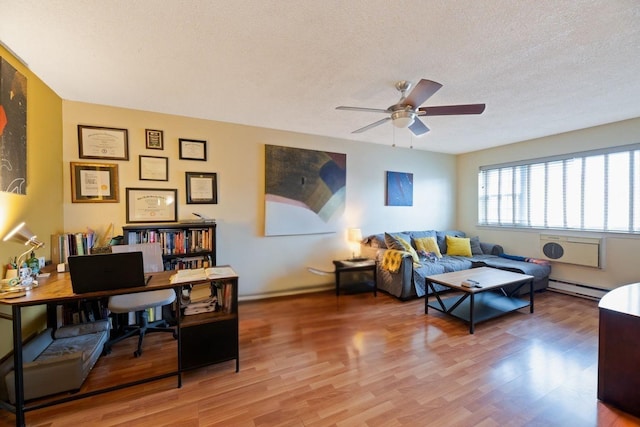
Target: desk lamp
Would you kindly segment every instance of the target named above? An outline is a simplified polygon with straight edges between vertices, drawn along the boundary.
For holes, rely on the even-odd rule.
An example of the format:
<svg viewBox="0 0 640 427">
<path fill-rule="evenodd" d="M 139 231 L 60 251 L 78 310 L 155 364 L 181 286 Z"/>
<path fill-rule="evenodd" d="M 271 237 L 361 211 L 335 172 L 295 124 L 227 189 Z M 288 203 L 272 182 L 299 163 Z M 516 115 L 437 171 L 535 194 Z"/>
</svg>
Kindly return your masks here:
<svg viewBox="0 0 640 427">
<path fill-rule="evenodd" d="M 26 225 L 23 221 L 12 230 L 3 238 L 3 242 L 11 241 L 24 244 L 30 247 L 20 255 L 17 260 L 16 266 L 19 274 L 22 263 L 27 255 L 31 252 L 44 246 L 43 242 L 39 241 L 36 237 Z M 20 279 L 20 286 L 26 288 L 30 287 L 33 281 L 33 277 L 25 277 Z"/>
</svg>

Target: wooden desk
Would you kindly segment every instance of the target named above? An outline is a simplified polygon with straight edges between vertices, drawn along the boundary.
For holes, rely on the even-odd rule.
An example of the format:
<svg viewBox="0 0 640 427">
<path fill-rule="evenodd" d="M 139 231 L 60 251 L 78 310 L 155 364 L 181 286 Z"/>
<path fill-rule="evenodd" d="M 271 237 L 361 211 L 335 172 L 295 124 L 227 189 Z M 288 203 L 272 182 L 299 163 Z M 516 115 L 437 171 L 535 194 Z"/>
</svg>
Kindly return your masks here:
<svg viewBox="0 0 640 427">
<path fill-rule="evenodd" d="M 0 401 L 0 406 L 15 413 L 17 426 L 25 426 L 25 412 L 110 391 L 174 376 L 178 377 L 177 388 L 182 386 L 180 351 L 181 346 L 180 315 L 176 316 L 178 363 L 174 371 L 121 384 L 117 386 L 85 393 L 79 393 L 43 403 L 37 403 L 26 406 L 24 398 L 21 311 L 23 307 L 47 304 L 56 304 L 83 299 L 93 299 L 115 295 L 174 288 L 177 292 L 182 285 L 171 284 L 169 280 L 174 271 L 161 272 L 148 274 L 152 277 L 146 286 L 142 287 L 78 294 L 73 293 L 69 273 L 62 273 L 52 272 L 49 278 L 38 280 L 39 286 L 30 291 L 23 297 L 7 299 L 0 299 L 0 304 L 12 307 L 14 362 L 16 398 L 16 404 L 12 405 L 7 402 Z"/>
<path fill-rule="evenodd" d="M 640 357 L 640 348 L 637 342 L 640 335 L 640 283 L 634 283 L 614 289 L 605 295 L 599 302 L 599 343 L 598 366 L 598 387 L 597 398 L 635 416 L 640 417 L 640 374 L 638 368 L 638 361 Z"/>
</svg>

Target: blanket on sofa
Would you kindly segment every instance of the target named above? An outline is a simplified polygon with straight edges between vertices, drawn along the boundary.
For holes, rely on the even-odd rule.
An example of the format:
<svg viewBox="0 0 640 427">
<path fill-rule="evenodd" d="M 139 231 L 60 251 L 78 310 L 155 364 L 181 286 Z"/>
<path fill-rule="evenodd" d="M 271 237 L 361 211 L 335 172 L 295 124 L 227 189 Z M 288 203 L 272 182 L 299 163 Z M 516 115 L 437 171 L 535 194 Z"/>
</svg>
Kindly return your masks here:
<svg viewBox="0 0 640 427">
<path fill-rule="evenodd" d="M 402 262 L 402 260 L 405 255 L 409 255 L 409 253 L 405 251 L 401 251 L 390 249 L 385 251 L 382 262 L 382 269 L 394 273 L 398 272 Z"/>
</svg>

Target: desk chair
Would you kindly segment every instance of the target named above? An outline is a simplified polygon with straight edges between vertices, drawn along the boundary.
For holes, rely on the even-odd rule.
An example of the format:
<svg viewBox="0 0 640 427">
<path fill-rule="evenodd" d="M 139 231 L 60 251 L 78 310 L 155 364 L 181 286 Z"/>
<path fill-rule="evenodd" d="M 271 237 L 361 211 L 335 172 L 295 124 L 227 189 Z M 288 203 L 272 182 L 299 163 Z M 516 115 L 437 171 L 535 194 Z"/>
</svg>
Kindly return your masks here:
<svg viewBox="0 0 640 427">
<path fill-rule="evenodd" d="M 136 325 L 118 325 L 118 336 L 105 343 L 103 354 L 110 354 L 112 345 L 135 335 L 139 336 L 137 349 L 134 353 L 135 358 L 142 355 L 142 345 L 145 334 L 149 332 L 171 332 L 174 338 L 178 338 L 175 328 L 170 327 L 165 319 L 149 323 L 147 309 L 153 308 L 170 304 L 175 301 L 176 295 L 173 289 L 159 290 L 110 296 L 108 303 L 108 310 L 117 315 L 121 315 L 136 312 Z M 125 245 L 112 246 L 112 252 L 122 252 L 143 251 L 144 273 L 163 271 L 162 249 L 159 243 L 149 243 L 147 244 Z"/>
</svg>

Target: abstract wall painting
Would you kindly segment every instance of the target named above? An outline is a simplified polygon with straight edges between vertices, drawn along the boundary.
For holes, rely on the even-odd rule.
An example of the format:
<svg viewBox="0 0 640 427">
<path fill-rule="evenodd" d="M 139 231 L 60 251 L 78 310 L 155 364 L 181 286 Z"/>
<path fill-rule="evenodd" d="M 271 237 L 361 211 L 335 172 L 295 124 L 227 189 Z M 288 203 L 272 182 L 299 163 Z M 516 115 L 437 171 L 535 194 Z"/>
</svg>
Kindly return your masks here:
<svg viewBox="0 0 640 427">
<path fill-rule="evenodd" d="M 271 145 L 265 145 L 265 236 L 331 233 L 339 230 L 339 221 L 345 209 L 346 199 L 346 154 L 328 152 Z"/>
<path fill-rule="evenodd" d="M 19 72 L 3 58 L 0 57 L 0 191 L 26 195 L 27 177 L 27 149 L 26 145 L 27 139 L 27 130 L 26 126 L 27 114 L 27 81 L 25 76 Z"/>
<path fill-rule="evenodd" d="M 386 206 L 413 206 L 413 173 L 408 173 L 387 171 Z"/>
</svg>

